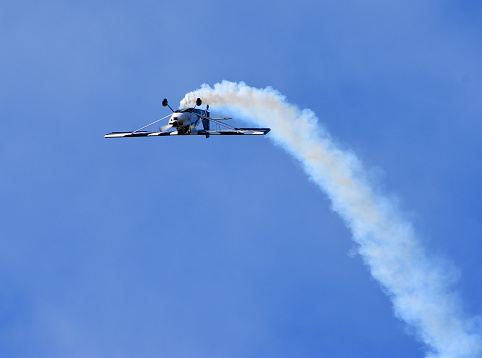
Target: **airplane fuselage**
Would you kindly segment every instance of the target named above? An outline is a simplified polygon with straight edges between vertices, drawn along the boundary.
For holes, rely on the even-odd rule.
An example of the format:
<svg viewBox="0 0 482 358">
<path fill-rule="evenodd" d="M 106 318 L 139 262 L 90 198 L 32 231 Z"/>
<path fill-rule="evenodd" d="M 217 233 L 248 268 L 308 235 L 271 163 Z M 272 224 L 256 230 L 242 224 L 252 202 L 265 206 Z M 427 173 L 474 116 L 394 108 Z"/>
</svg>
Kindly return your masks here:
<svg viewBox="0 0 482 358">
<path fill-rule="evenodd" d="M 209 111 L 193 108 L 188 108 L 186 109 L 178 110 L 173 113 L 170 118 L 168 124 L 173 127 L 176 128 L 179 134 L 188 134 L 194 131 L 196 127 L 200 124 L 202 116 L 209 117 Z"/>
</svg>

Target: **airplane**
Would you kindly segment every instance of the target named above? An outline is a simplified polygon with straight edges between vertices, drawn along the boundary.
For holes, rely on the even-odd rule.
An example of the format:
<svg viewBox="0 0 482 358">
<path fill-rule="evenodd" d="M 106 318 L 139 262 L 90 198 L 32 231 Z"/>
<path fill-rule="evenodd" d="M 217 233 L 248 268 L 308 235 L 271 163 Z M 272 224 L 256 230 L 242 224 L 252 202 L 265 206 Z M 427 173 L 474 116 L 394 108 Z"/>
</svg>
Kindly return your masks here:
<svg viewBox="0 0 482 358">
<path fill-rule="evenodd" d="M 268 128 L 239 128 L 220 122 L 222 120 L 226 120 L 233 119 L 228 117 L 220 118 L 211 118 L 208 104 L 206 110 L 195 108 L 202 105 L 202 100 L 197 98 L 195 107 L 190 108 L 180 109 L 175 111 L 169 106 L 167 98 L 163 100 L 162 104 L 165 108 L 167 105 L 173 113 L 153 122 L 134 131 L 128 132 L 114 132 L 106 134 L 104 138 L 119 138 L 142 137 L 170 136 L 181 135 L 205 135 L 206 139 L 213 135 L 265 135 L 272 129 Z M 170 118 L 167 124 L 151 131 L 145 129 L 168 117 Z M 215 130 L 211 129 L 210 124 L 212 122 L 227 129 Z M 203 126 L 202 130 L 197 128 L 201 122 Z"/>
</svg>

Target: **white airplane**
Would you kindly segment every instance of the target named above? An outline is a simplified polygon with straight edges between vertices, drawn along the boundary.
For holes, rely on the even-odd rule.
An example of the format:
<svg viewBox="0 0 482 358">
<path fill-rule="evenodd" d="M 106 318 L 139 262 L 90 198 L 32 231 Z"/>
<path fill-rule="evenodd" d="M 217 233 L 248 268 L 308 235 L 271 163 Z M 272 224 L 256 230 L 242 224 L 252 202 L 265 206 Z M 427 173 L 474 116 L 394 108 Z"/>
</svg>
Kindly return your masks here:
<svg viewBox="0 0 482 358">
<path fill-rule="evenodd" d="M 219 121 L 226 120 L 232 119 L 227 117 L 221 118 L 211 118 L 208 104 L 206 110 L 197 109 L 196 106 L 201 106 L 202 100 L 197 97 L 196 105 L 192 108 L 181 109 L 174 111 L 169 105 L 167 99 L 163 100 L 162 105 L 170 108 L 173 113 L 134 131 L 128 132 L 114 132 L 104 135 L 105 138 L 147 137 L 185 135 L 205 135 L 207 139 L 211 135 L 266 135 L 270 130 L 270 128 L 237 128 Z M 159 128 L 159 130 L 149 131 L 144 129 L 150 126 L 154 126 L 158 122 L 170 116 L 168 124 Z M 210 129 L 211 121 L 228 129 L 216 130 Z M 202 122 L 203 129 L 195 128 Z"/>
</svg>

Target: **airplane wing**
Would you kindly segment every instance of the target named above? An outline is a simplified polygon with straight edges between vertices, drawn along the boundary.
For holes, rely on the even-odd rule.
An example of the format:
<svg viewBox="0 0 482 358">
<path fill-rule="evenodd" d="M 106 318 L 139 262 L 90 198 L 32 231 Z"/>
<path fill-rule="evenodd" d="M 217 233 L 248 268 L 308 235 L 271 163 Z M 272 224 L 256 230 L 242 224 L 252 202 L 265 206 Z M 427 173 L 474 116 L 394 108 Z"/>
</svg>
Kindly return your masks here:
<svg viewBox="0 0 482 358">
<path fill-rule="evenodd" d="M 177 135 L 177 131 L 170 125 L 166 125 L 161 127 L 161 131 L 159 132 L 148 131 L 143 129 L 153 125 L 158 122 L 172 115 L 170 114 L 153 122 L 138 129 L 134 131 L 128 132 L 113 132 L 109 133 L 104 136 L 106 138 L 115 138 L 136 137 L 159 136 L 159 135 L 163 136 L 172 135 Z"/>
<path fill-rule="evenodd" d="M 140 137 L 145 137 L 164 136 L 171 136 L 178 135 L 178 131 L 164 132 L 157 132 L 141 131 L 137 131 L 135 132 L 115 132 L 109 133 L 104 136 L 106 138 L 119 138 Z"/>
<path fill-rule="evenodd" d="M 266 135 L 272 129 L 268 128 L 237 128 L 231 125 L 226 124 L 218 121 L 221 120 L 226 120 L 233 119 L 230 117 L 208 117 L 201 115 L 200 117 L 203 121 L 208 121 L 213 122 L 227 129 L 219 130 L 213 130 L 207 129 L 203 130 L 199 130 L 195 133 L 191 134 L 205 135 L 209 138 L 209 135 Z"/>
<path fill-rule="evenodd" d="M 145 137 L 167 136 L 184 135 L 266 135 L 270 130 L 270 128 L 233 128 L 235 129 L 223 130 L 194 130 L 188 134 L 179 134 L 177 130 L 169 132 L 151 132 L 147 131 L 127 132 L 113 132 L 105 135 L 104 138 L 122 138 Z"/>
<path fill-rule="evenodd" d="M 221 130 L 200 130 L 196 133 L 192 134 L 203 135 L 257 135 L 266 135 L 270 130 L 270 128 L 233 128 L 235 129 Z"/>
</svg>

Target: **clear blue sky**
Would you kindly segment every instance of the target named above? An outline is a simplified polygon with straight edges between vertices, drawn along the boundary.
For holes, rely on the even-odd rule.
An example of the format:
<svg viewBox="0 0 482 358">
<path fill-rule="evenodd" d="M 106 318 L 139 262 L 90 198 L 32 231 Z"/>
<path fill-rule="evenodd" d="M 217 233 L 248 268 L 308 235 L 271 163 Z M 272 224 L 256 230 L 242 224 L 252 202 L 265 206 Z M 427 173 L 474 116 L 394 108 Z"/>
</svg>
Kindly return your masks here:
<svg viewBox="0 0 482 358">
<path fill-rule="evenodd" d="M 226 79 L 258 87 L 273 86 L 299 107 L 312 109 L 335 138 L 361 158 L 387 193 L 394 194 L 422 237 L 430 253 L 451 261 L 461 272 L 456 288 L 469 315 L 482 314 L 481 274 L 482 230 L 482 4 L 477 1 L 334 1 L 259 2 L 124 1 L 45 2 L 3 0 L 0 6 L 0 357 L 424 357 L 424 348 L 393 314 L 390 303 L 359 257 L 351 255 L 353 245 L 349 231 L 331 210 L 328 198 L 305 176 L 299 163 L 265 137 L 202 138 L 194 137 L 105 140 L 103 134 L 118 130 L 134 130 L 169 113 L 160 104 L 166 96 L 174 106 L 191 90 Z"/>
</svg>

